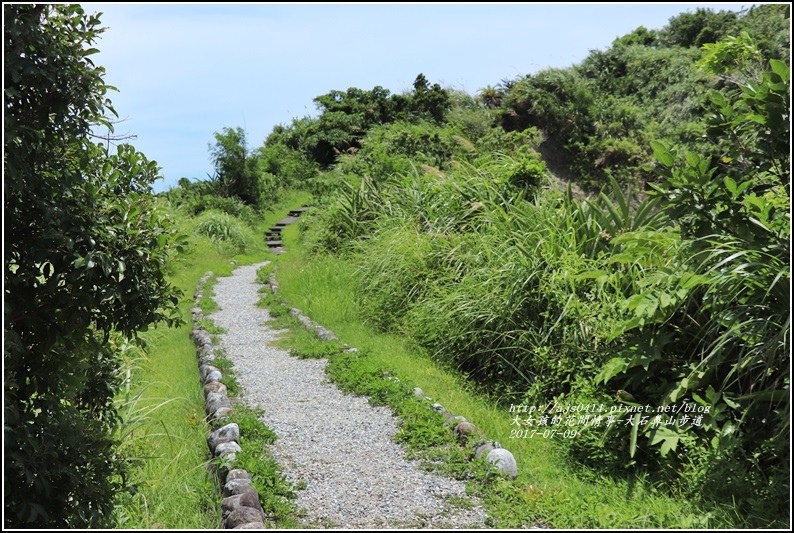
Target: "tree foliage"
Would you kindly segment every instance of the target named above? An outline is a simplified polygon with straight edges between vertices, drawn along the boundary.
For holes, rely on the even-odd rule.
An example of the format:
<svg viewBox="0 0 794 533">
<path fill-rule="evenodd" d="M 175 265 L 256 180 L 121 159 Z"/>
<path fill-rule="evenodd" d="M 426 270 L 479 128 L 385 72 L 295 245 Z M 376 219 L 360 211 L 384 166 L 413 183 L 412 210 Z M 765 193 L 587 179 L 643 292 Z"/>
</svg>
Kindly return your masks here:
<svg viewBox="0 0 794 533">
<path fill-rule="evenodd" d="M 423 74 L 419 74 L 414 83 L 412 92 L 404 94 L 393 94 L 378 85 L 370 91 L 353 88 L 343 91 L 335 90 L 313 99 L 320 113 L 317 118 L 307 117 L 295 119 L 289 127 L 280 126 L 266 141 L 265 150 L 274 150 L 277 144 L 282 144 L 292 150 L 302 154 L 321 169 L 328 169 L 341 155 L 354 153 L 361 148 L 361 141 L 369 130 L 377 126 L 400 121 L 417 121 L 428 120 L 437 124 L 442 122 L 450 104 L 448 93 L 437 84 L 431 86 Z"/>
<path fill-rule="evenodd" d="M 123 464 L 115 453 L 112 431 L 119 421 L 113 402 L 118 383 L 119 356 L 114 344 L 157 322 L 175 324 L 177 295 L 163 275 L 172 235 L 167 222 L 154 208 L 150 185 L 157 177 L 157 166 L 129 145 L 119 145 L 117 154 L 107 155 L 105 148 L 91 141 L 91 128 L 99 124 L 113 128 L 103 112 L 111 110 L 102 70 L 89 59 L 97 50 L 91 47 L 102 31 L 97 15 L 88 16 L 78 5 L 16 5 L 4 5 L 5 116 L 4 175 L 5 252 L 4 259 L 5 525 L 13 527 L 80 527 L 108 525 L 112 501 L 122 482 Z"/>
<path fill-rule="evenodd" d="M 670 19 L 668 24 L 661 33 L 660 38 L 667 46 L 694 47 L 700 47 L 705 44 L 715 42 L 730 34 L 738 25 L 738 17 L 736 13 L 731 11 L 721 11 L 717 12 L 704 8 L 697 8 L 694 13 L 686 12 Z"/>
<path fill-rule="evenodd" d="M 707 93 L 714 88 L 726 93 L 731 87 L 724 79 L 708 75 L 697 65 L 700 59 L 714 49 L 709 47 L 718 41 L 734 39 L 737 44 L 731 53 L 738 53 L 742 42 L 755 42 L 754 48 L 767 59 L 788 60 L 790 45 L 788 12 L 784 6 L 762 5 L 739 13 L 698 9 L 672 18 L 663 30 L 650 31 L 642 27 L 618 39 L 606 50 L 595 50 L 580 64 L 568 69 L 549 69 L 514 80 L 507 87 L 499 109 L 504 129 L 519 130 L 532 126 L 539 128 L 548 136 L 548 142 L 564 150 L 569 168 L 578 180 L 596 191 L 608 185 L 610 176 L 638 191 L 657 177 L 643 169 L 654 160 L 649 141 L 661 140 L 676 148 L 696 148 L 700 156 L 709 157 L 715 155 L 708 144 L 699 142 L 705 133 L 704 108 Z M 723 46 L 718 49 L 724 53 L 728 49 Z"/>
<path fill-rule="evenodd" d="M 248 205 L 258 205 L 260 201 L 261 190 L 259 180 L 255 170 L 255 162 L 249 155 L 245 131 L 241 127 L 233 128 L 226 127 L 219 133 L 214 133 L 215 145 L 209 147 L 215 169 L 218 189 L 217 193 L 224 197 L 230 198 L 234 197 L 238 198 Z"/>
</svg>

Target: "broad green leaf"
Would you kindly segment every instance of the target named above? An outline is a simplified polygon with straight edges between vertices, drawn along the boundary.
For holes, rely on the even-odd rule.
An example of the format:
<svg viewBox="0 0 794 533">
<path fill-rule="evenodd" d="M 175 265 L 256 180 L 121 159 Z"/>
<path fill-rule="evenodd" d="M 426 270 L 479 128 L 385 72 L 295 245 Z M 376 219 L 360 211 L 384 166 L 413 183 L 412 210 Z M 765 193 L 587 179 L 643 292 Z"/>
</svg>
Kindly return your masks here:
<svg viewBox="0 0 794 533">
<path fill-rule="evenodd" d="M 635 316 L 639 317 L 654 318 L 659 303 L 653 294 L 643 294 L 634 309 Z"/>
<path fill-rule="evenodd" d="M 737 186 L 736 182 L 731 177 L 727 176 L 723 180 L 725 185 L 729 192 L 730 192 L 735 196 L 736 196 L 736 192 Z"/>
<path fill-rule="evenodd" d="M 754 114 L 755 115 L 751 115 L 747 116 L 747 120 L 750 120 L 761 125 L 765 125 L 767 121 L 765 117 L 760 115 Z"/>
<path fill-rule="evenodd" d="M 706 392 L 706 399 L 710 405 L 714 405 L 718 402 L 720 397 L 720 393 L 716 392 L 710 384 Z"/>
<path fill-rule="evenodd" d="M 636 317 L 622 322 L 612 331 L 611 331 L 607 339 L 607 342 L 611 342 L 627 331 L 640 327 L 644 326 L 645 322 L 644 318 Z"/>
<path fill-rule="evenodd" d="M 660 307 L 663 308 L 669 307 L 675 300 L 671 295 L 665 292 L 663 292 L 659 294 L 659 299 Z"/>
<path fill-rule="evenodd" d="M 783 62 L 779 60 L 775 59 L 771 59 L 770 64 L 771 70 L 785 81 L 789 80 L 790 74 L 790 70 L 788 66 Z"/>
<path fill-rule="evenodd" d="M 595 378 L 595 383 L 606 383 L 613 377 L 623 372 L 628 368 L 629 364 L 627 359 L 620 357 L 615 357 L 606 362 L 601 370 Z"/>
<path fill-rule="evenodd" d="M 708 405 L 706 401 L 699 395 L 693 391 L 692 396 L 693 398 L 698 404 L 703 405 Z"/>
<path fill-rule="evenodd" d="M 685 158 L 687 162 L 691 167 L 696 169 L 701 165 L 702 159 L 696 154 L 692 152 L 685 152 Z"/>
<path fill-rule="evenodd" d="M 677 447 L 679 440 L 678 438 L 669 438 L 664 440 L 660 449 L 660 453 L 664 458 L 670 451 L 674 451 Z"/>
<path fill-rule="evenodd" d="M 651 141 L 650 144 L 654 152 L 655 157 L 659 162 L 668 167 L 672 167 L 676 161 L 673 156 L 663 144 L 657 141 Z"/>
<path fill-rule="evenodd" d="M 723 107 L 727 105 L 727 101 L 722 93 L 718 91 L 712 91 L 708 94 L 710 99 L 717 107 Z"/>
<path fill-rule="evenodd" d="M 660 453 L 664 458 L 671 451 L 675 451 L 680 440 L 680 435 L 667 427 L 662 426 L 653 430 L 649 433 L 651 446 L 661 443 Z"/>
<path fill-rule="evenodd" d="M 740 405 L 729 398 L 725 396 L 723 396 L 723 400 L 730 408 L 735 409 L 739 409 Z"/>
</svg>

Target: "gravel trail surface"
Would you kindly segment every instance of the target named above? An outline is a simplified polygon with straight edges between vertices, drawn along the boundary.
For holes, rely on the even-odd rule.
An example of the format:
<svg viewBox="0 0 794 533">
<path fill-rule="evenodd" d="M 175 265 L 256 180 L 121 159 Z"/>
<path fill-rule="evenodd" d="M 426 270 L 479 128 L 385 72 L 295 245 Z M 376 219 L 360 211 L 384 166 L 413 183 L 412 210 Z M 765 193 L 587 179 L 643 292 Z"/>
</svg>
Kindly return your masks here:
<svg viewBox="0 0 794 533">
<path fill-rule="evenodd" d="M 289 480 L 305 482 L 307 488 L 298 491 L 298 505 L 306 510 L 305 524 L 309 527 L 334 528 L 484 528 L 485 513 L 480 506 L 456 506 L 447 498 L 466 497 L 463 482 L 422 472 L 416 462 L 407 460 L 403 449 L 390 438 L 397 432 L 396 419 L 388 408 L 370 406 L 365 398 L 344 394 L 328 380 L 324 372 L 325 360 L 302 360 L 289 356 L 288 352 L 270 345 L 278 333 L 267 325 L 268 311 L 255 306 L 259 298 L 256 271 L 262 264 L 237 267 L 232 276 L 218 278 L 213 297 L 220 308 L 209 316 L 216 325 L 227 330 L 220 336 L 220 346 L 234 365 L 236 377 L 242 388 L 240 399 L 248 405 L 264 409 L 263 422 L 280 437 L 270 449 Z"/>
</svg>

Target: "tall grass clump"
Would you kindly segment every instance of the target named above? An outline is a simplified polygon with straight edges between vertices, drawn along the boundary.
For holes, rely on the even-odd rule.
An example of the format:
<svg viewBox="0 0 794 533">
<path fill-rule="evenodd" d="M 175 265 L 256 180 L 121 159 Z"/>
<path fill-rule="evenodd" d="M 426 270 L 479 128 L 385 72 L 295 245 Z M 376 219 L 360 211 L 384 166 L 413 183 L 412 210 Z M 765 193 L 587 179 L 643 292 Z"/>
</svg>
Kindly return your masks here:
<svg viewBox="0 0 794 533">
<path fill-rule="evenodd" d="M 208 237 L 223 253 L 235 254 L 246 253 L 252 246 L 256 238 L 252 230 L 237 218 L 227 213 L 215 210 L 208 210 L 201 213 L 195 220 L 195 232 Z"/>
</svg>

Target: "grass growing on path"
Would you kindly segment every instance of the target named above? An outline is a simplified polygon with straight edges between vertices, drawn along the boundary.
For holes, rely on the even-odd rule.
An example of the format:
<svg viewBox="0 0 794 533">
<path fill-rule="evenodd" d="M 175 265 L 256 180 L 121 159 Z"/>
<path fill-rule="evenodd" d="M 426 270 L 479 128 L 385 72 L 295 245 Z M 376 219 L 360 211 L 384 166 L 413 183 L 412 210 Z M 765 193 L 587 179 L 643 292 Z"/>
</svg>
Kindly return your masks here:
<svg viewBox="0 0 794 533">
<path fill-rule="evenodd" d="M 209 428 L 205 421 L 203 390 L 200 383 L 195 347 L 190 338 L 190 310 L 194 305 L 193 297 L 198 279 L 211 270 L 217 275 L 230 275 L 233 269 L 232 258 L 240 264 L 251 264 L 271 258 L 262 237 L 253 243 L 247 255 L 230 256 L 208 239 L 192 233 L 192 219 L 176 219 L 183 233 L 190 235 L 192 249 L 188 254 L 173 258 L 170 282 L 183 291 L 179 306 L 186 323 L 178 328 L 155 328 L 141 335 L 147 343 L 146 355 L 137 362 L 129 398 L 136 398 L 124 421 L 130 430 L 121 451 L 134 462 L 128 481 L 129 491 L 119 496 L 115 513 L 118 528 L 149 529 L 214 529 L 219 527 L 221 519 L 220 492 L 216 479 L 207 471 L 208 451 L 206 441 Z M 307 194 L 290 194 L 258 224 L 258 234 L 263 235 L 266 228 L 285 216 L 288 211 L 309 199 Z M 209 292 L 205 291 L 204 306 L 211 302 Z"/>
<path fill-rule="evenodd" d="M 284 231 L 285 246 L 291 251 L 276 260 L 279 297 L 320 324 L 334 331 L 341 341 L 367 353 L 374 365 L 388 370 L 391 375 L 417 386 L 452 413 L 463 416 L 513 453 L 518 463 L 519 475 L 516 480 L 496 479 L 485 487 L 473 487 L 484 499 L 492 527 L 513 528 L 530 526 L 540 522 L 555 528 L 687 528 L 732 527 L 729 511 L 715 508 L 703 509 L 641 479 L 616 479 L 597 475 L 567 463 L 559 438 L 510 438 L 517 426 L 512 423 L 515 415 L 505 408 L 500 408 L 456 374 L 438 367 L 427 355 L 400 336 L 377 333 L 359 320 L 353 291 L 356 266 L 350 261 L 327 256 L 309 257 L 297 238 L 297 228 L 291 227 Z"/>
</svg>

